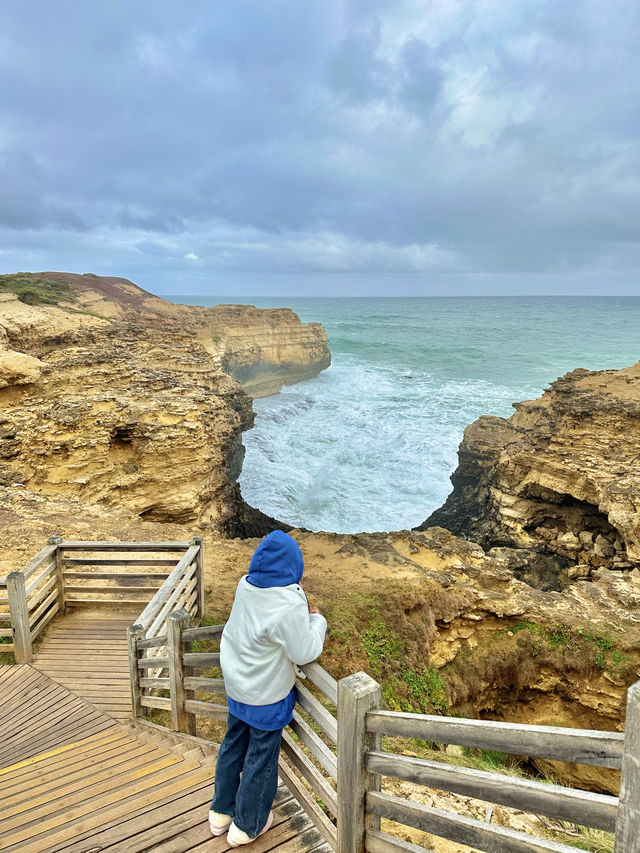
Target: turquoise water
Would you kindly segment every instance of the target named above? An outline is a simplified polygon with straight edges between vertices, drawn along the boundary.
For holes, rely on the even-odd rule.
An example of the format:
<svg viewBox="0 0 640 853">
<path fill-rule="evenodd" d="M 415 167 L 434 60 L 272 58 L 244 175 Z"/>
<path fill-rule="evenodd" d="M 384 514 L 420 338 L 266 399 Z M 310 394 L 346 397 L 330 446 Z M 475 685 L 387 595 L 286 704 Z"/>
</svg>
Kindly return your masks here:
<svg viewBox="0 0 640 853">
<path fill-rule="evenodd" d="M 329 336 L 333 365 L 315 379 L 285 389 L 277 396 L 255 401 L 256 427 L 244 435 L 246 456 L 240 483 L 247 502 L 286 522 L 316 530 L 347 532 L 401 529 L 419 524 L 446 499 L 464 427 L 484 413 L 510 417 L 513 402 L 537 397 L 552 380 L 577 366 L 592 369 L 620 368 L 640 360 L 640 298 L 630 297 L 462 297 L 458 298 L 338 299 L 250 299 L 259 307 L 289 306 L 305 321 L 322 321 Z M 214 297 L 207 304 L 244 301 Z"/>
</svg>

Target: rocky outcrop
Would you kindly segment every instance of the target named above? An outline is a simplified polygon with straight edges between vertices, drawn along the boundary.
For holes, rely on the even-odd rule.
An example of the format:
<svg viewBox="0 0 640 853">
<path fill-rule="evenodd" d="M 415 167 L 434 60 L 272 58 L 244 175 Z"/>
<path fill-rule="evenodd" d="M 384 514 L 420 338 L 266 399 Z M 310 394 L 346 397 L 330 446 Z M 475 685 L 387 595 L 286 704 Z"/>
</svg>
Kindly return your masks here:
<svg viewBox="0 0 640 853">
<path fill-rule="evenodd" d="M 622 370 L 591 372 L 579 369 L 556 380 L 540 399 L 514 404 L 517 413 L 507 420 L 491 416 L 482 417 L 466 429 L 459 451 L 459 466 L 451 477 L 454 489 L 442 508 L 433 513 L 419 529 L 437 524 L 490 548 L 530 549 L 557 559 L 559 573 L 566 566 L 569 578 L 586 577 L 599 566 L 626 571 L 640 564 L 640 363 Z"/>
<path fill-rule="evenodd" d="M 261 375 L 269 377 L 261 387 L 276 390 L 277 383 L 296 375 L 312 375 L 325 363 L 326 337 L 317 323 L 309 330 L 290 310 L 263 312 L 251 307 L 201 309 L 167 303 L 124 280 L 43 272 L 38 278 L 37 304 L 24 303 L 21 292 L 0 292 L 0 484 L 16 483 L 41 494 L 125 508 L 142 517 L 166 521 L 201 521 L 228 535 L 262 535 L 276 523 L 244 503 L 236 482 L 243 460 L 242 432 L 253 425 L 251 401 L 234 377 L 225 370 L 228 356 L 248 374 L 254 369 L 254 386 L 259 387 Z M 56 290 L 56 304 L 45 304 L 48 281 L 64 284 L 63 299 Z M 282 357 L 282 370 L 278 374 L 278 357 Z M 253 330 L 259 342 L 252 343 Z"/>
<path fill-rule="evenodd" d="M 196 334 L 199 342 L 222 369 L 237 379 L 251 397 L 261 397 L 277 393 L 283 385 L 292 384 L 315 376 L 331 364 L 326 332 L 320 323 L 303 323 L 291 309 L 258 309 L 250 305 L 218 305 L 211 308 L 173 304 L 151 294 L 125 279 L 63 273 L 46 272 L 37 274 L 45 279 L 62 283 L 72 288 L 76 305 L 86 312 L 115 320 L 127 320 L 163 328 L 174 325 L 191 330 Z"/>
</svg>

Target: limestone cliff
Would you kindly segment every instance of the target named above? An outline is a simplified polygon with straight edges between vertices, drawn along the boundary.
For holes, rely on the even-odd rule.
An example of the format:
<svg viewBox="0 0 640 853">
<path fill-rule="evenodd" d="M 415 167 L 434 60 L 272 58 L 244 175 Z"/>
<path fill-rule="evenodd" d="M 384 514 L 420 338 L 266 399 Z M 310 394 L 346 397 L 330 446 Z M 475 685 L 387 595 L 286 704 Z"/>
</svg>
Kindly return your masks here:
<svg viewBox="0 0 640 853">
<path fill-rule="evenodd" d="M 277 390 L 281 382 L 312 375 L 329 363 L 326 336 L 320 325 L 303 326 L 292 311 L 266 311 L 240 306 L 206 309 L 174 305 L 151 295 L 125 280 L 44 272 L 38 276 L 0 279 L 0 484 L 18 483 L 45 495 L 57 495 L 126 508 L 145 518 L 182 521 L 199 520 L 231 535 L 260 535 L 275 523 L 243 502 L 236 481 L 244 457 L 240 434 L 254 423 L 251 401 L 231 373 L 236 368 L 256 391 Z"/>
<path fill-rule="evenodd" d="M 38 274 L 44 279 L 71 285 L 76 306 L 86 311 L 113 319 L 140 322 L 161 329 L 175 325 L 194 331 L 199 342 L 220 367 L 239 381 L 249 396 L 260 397 L 277 393 L 284 384 L 291 384 L 313 377 L 330 365 L 327 335 L 320 323 L 303 324 L 291 309 L 258 309 L 250 305 L 218 305 L 214 307 L 189 306 L 170 303 L 145 291 L 126 279 L 48 272 Z"/>
<path fill-rule="evenodd" d="M 454 488 L 443 507 L 432 514 L 420 528 L 439 524 L 488 548 L 499 547 L 498 554 L 518 562 L 525 548 L 554 559 L 557 571 L 566 568 L 569 577 L 585 577 L 601 566 L 624 572 L 640 564 L 640 362 L 624 370 L 591 372 L 579 368 L 555 381 L 540 399 L 514 404 L 516 412 L 509 420 L 485 415 L 467 428 L 459 450 L 459 466 L 451 478 Z"/>
</svg>

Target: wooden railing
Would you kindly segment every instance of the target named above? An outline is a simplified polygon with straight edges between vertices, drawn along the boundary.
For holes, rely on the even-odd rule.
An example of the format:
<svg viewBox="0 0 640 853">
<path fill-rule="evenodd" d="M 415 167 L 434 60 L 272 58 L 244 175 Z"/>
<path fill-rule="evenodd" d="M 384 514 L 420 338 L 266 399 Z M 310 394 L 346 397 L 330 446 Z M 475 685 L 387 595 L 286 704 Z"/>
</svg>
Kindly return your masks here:
<svg viewBox="0 0 640 853">
<path fill-rule="evenodd" d="M 224 625 L 191 627 L 189 614 L 183 610 L 170 613 L 166 633 L 152 637 L 143 637 L 143 626 L 134 625 L 129 630 L 129 640 L 133 713 L 139 717 L 145 708 L 169 711 L 172 729 L 195 735 L 197 715 L 225 721 L 228 713 L 223 678 L 197 674 L 201 670 L 218 669 L 220 662 L 219 651 L 193 652 L 193 643 L 219 641 Z M 323 835 L 335 849 L 337 841 L 336 828 L 332 819 L 338 813 L 336 744 L 338 735 L 336 717 L 299 679 L 296 684 L 298 702 L 291 725 L 283 734 L 279 773 Z M 330 706 L 337 702 L 337 685 L 334 679 L 317 664 L 310 664 L 300 668 Z M 166 675 L 150 675 L 160 667 L 166 669 Z M 220 697 L 224 702 L 211 702 L 211 695 Z M 152 653 L 162 649 L 162 657 Z M 202 694 L 206 699 L 195 698 Z"/>
<path fill-rule="evenodd" d="M 494 803 L 615 833 L 616 853 L 638 853 L 640 849 L 640 681 L 628 691 L 626 733 L 595 731 L 399 713 L 381 710 L 381 686 L 363 672 L 340 681 L 338 696 L 338 853 L 407 853 L 407 843 L 380 831 L 381 817 L 484 851 L 503 853 L 573 853 L 576 848 L 382 793 L 380 782 L 382 775 Z M 486 772 L 385 752 L 381 748 L 381 735 L 420 739 L 483 749 L 497 749 L 507 753 L 622 769 L 620 798 L 535 781 Z"/>
<path fill-rule="evenodd" d="M 168 612 L 178 607 L 184 607 L 195 616 L 202 615 L 204 599 L 203 551 L 201 539 L 196 538 L 188 542 L 135 542 L 65 541 L 60 537 L 52 537 L 44 548 L 20 571 L 12 572 L 6 579 L 6 600 L 3 595 L 4 585 L 0 582 L 0 638 L 10 638 L 12 643 L 0 643 L 0 651 L 13 651 L 17 663 L 30 663 L 33 657 L 33 643 L 55 615 L 73 607 L 130 606 L 137 605 L 143 609 L 135 621 L 143 625 L 145 636 L 152 637 L 165 630 Z"/>
<path fill-rule="evenodd" d="M 640 682 L 629 690 L 626 733 L 515 724 L 383 711 L 381 686 L 363 672 L 337 682 L 316 663 L 302 667 L 315 693 L 302 680 L 297 682 L 297 704 L 291 725 L 283 732 L 280 774 L 330 845 L 340 853 L 420 853 L 425 849 L 379 830 L 381 817 L 481 850 L 493 853 L 572 853 L 576 848 L 381 792 L 381 778 L 389 777 L 615 833 L 617 853 L 640 852 Z M 145 707 L 169 711 L 172 729 L 194 734 L 196 716 L 226 720 L 227 704 L 211 701 L 211 695 L 225 696 L 223 679 L 199 674 L 194 671 L 219 667 L 220 651 L 192 652 L 193 642 L 219 640 L 224 626 L 191 627 L 188 613 L 176 611 L 169 616 L 167 634 L 146 640 L 135 627 L 130 629 L 134 715 L 140 715 Z M 622 769 L 621 798 L 437 762 L 382 751 L 382 735 L 425 740 L 536 757 Z M 148 671 L 161 664 L 167 668 L 167 677 L 148 677 Z M 167 650 L 161 661 L 149 652 L 161 646 Z"/>
</svg>

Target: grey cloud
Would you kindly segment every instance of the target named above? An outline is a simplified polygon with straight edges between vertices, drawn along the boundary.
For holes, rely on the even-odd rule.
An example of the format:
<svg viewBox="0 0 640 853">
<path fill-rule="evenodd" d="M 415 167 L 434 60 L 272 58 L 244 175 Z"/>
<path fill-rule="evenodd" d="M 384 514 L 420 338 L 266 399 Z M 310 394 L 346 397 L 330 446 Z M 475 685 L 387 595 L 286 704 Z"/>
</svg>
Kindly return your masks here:
<svg viewBox="0 0 640 853">
<path fill-rule="evenodd" d="M 550 0 L 523 0 L 519 4 L 401 0 L 394 4 L 341 0 L 265 3 L 254 0 L 194 1 L 186 12 L 177 1 L 89 4 L 76 0 L 47 4 L 9 0 L 0 12 L 0 218 L 3 226 L 1 263 L 11 264 L 23 245 L 28 259 L 44 257 L 43 268 L 122 265 L 120 274 L 151 273 L 161 257 L 192 278 L 215 270 L 255 272 L 389 270 L 500 274 L 509 271 L 551 275 L 590 268 L 631 270 L 639 254 L 640 164 L 637 145 L 640 14 L 635 2 L 586 0 L 560 5 Z"/>
</svg>

